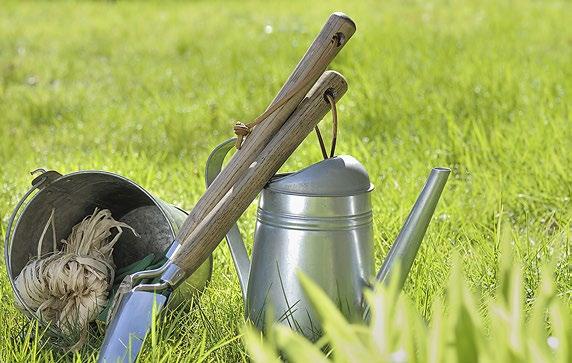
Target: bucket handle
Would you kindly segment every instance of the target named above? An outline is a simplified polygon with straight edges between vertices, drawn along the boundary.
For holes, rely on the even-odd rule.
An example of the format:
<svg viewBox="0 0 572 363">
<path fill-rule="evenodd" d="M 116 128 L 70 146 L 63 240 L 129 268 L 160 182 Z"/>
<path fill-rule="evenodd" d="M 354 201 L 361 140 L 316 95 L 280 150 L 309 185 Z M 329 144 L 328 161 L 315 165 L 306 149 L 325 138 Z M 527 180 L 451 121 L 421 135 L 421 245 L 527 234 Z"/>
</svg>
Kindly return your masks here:
<svg viewBox="0 0 572 363">
<path fill-rule="evenodd" d="M 17 215 L 21 208 L 35 190 L 38 189 L 44 188 L 57 178 L 62 176 L 61 174 L 54 170 L 47 171 L 43 169 L 37 169 L 29 173 L 33 175 L 39 172 L 42 173 L 32 180 L 32 185 L 19 201 L 16 206 L 8 221 L 5 237 L 4 250 L 4 256 L 6 268 L 11 286 L 18 301 L 21 306 L 24 306 L 29 313 L 34 314 L 23 302 L 18 291 L 16 289 L 12 275 L 12 267 L 10 258 L 12 228 Z"/>
<path fill-rule="evenodd" d="M 30 187 L 17 204 L 9 219 L 5 235 L 4 254 L 6 268 L 11 286 L 18 304 L 26 310 L 28 318 L 34 317 L 38 318 L 34 311 L 31 310 L 22 300 L 18 291 L 15 286 L 12 276 L 12 271 L 10 257 L 12 227 L 21 208 L 35 190 L 43 189 L 49 185 L 55 180 L 62 176 L 59 172 L 51 170 L 47 171 L 43 169 L 37 169 L 29 173 L 33 175 L 40 173 L 40 175 L 33 179 Z M 46 331 L 52 334 L 59 335 L 57 330 L 50 324 L 45 324 L 39 319 L 37 320 L 45 327 Z M 52 342 L 52 344 L 63 349 L 67 347 L 61 345 L 57 342 Z M 24 330 L 20 330 L 20 336 L 23 337 Z M 29 319 L 25 326 L 33 321 Z"/>
<path fill-rule="evenodd" d="M 236 222 L 231 228 L 226 235 L 226 239 L 238 277 L 244 303 L 246 304 L 247 289 L 250 270 L 250 261 L 242 238 Z M 206 164 L 205 176 L 206 186 L 208 187 L 220 173 L 225 158 L 231 149 L 235 146 L 237 138 L 231 138 L 218 145 L 211 153 Z"/>
</svg>

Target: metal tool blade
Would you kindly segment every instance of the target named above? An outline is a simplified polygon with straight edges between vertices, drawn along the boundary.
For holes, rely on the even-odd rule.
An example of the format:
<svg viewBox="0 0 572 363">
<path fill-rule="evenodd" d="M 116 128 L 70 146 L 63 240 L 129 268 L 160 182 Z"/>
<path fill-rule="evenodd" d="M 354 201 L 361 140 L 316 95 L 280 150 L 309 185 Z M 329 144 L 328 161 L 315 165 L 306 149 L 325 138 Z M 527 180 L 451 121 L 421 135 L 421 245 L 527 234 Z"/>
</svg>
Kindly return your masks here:
<svg viewBox="0 0 572 363">
<path fill-rule="evenodd" d="M 153 292 L 143 291 L 129 291 L 122 299 L 116 313 L 107 329 L 104 341 L 98 359 L 99 363 L 135 362 L 143 344 L 146 334 L 151 328 L 154 319 L 164 306 L 168 298 L 166 295 Z"/>
</svg>

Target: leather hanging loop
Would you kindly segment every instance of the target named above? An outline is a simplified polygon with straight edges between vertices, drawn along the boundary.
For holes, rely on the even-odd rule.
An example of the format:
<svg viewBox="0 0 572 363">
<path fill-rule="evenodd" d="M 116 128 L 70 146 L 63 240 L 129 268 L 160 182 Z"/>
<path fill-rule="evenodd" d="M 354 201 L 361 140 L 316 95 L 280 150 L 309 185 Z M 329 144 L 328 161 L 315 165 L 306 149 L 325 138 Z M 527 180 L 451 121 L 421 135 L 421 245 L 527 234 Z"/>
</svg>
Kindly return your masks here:
<svg viewBox="0 0 572 363">
<path fill-rule="evenodd" d="M 324 97 L 330 105 L 332 114 L 332 123 L 333 121 L 332 130 L 332 142 L 329 155 L 329 157 L 320 131 L 318 125 L 315 126 L 315 130 L 320 146 L 322 153 L 323 158 L 326 159 L 334 157 L 337 140 L 338 121 L 338 117 L 336 105 L 334 96 L 330 93 L 325 93 Z"/>
<path fill-rule="evenodd" d="M 277 101 L 251 122 L 247 124 L 240 122 L 235 123 L 234 127 L 234 131 L 237 136 L 236 149 L 240 150 L 243 142 L 248 136 L 252 132 L 253 128 L 262 122 L 277 110 L 286 104 L 291 99 L 306 88 L 315 76 L 317 77 L 322 72 L 317 68 L 313 67 L 310 71 L 307 77 L 295 86 L 294 86 L 292 90 Z M 345 43 L 345 36 L 341 33 L 334 34 L 327 47 L 324 54 L 328 54 L 333 49 L 339 47 Z M 328 97 L 327 93 L 324 97 Z"/>
</svg>

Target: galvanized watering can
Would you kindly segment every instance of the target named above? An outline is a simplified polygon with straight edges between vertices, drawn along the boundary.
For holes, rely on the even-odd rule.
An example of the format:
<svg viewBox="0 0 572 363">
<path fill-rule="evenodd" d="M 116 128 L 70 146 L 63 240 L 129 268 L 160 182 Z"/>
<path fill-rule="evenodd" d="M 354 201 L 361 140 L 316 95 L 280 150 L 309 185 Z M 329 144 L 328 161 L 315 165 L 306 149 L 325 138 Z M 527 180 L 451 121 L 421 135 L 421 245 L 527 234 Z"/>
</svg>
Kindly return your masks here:
<svg viewBox="0 0 572 363">
<path fill-rule="evenodd" d="M 317 283 L 339 307 L 346 317 L 352 321 L 358 321 L 364 318 L 366 307 L 362 296 L 364 288 L 371 286 L 374 276 L 374 243 L 372 217 L 371 194 L 374 188 L 364 167 L 353 157 L 344 155 L 326 159 L 295 173 L 276 175 L 266 186 L 260 194 L 251 263 L 238 229 L 235 224 L 226 237 L 237 272 L 245 304 L 246 316 L 261 329 L 268 313 L 272 314 L 273 319 L 284 323 L 310 338 L 315 338 L 320 335 L 320 324 L 317 316 L 303 292 L 297 277 L 297 271 L 302 271 Z M 399 279 L 397 283 L 401 288 L 407 276 L 451 170 L 444 168 L 434 168 L 431 173 L 412 210 L 375 279 L 387 282 L 392 275 Z M 206 179 L 208 184 L 217 176 L 227 152 L 235 145 L 232 139 L 216 147 L 207 161 Z M 401 270 L 394 269 L 398 264 Z"/>
</svg>

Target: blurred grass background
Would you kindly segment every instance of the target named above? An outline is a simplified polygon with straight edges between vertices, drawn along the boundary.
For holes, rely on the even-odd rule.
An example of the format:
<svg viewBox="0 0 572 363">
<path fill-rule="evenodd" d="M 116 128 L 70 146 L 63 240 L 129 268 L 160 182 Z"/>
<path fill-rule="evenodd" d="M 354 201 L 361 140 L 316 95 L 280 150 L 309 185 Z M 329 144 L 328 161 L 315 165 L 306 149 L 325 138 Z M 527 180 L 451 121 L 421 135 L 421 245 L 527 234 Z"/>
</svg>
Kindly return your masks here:
<svg viewBox="0 0 572 363">
<path fill-rule="evenodd" d="M 340 103 L 340 130 L 337 153 L 353 155 L 365 165 L 376 188 L 373 196 L 377 262 L 385 256 L 432 166 L 448 166 L 454 170 L 405 289 L 415 306 L 429 318 L 431 301 L 442 294 L 453 251 L 459 251 L 471 287 L 492 296 L 497 284 L 497 263 L 500 234 L 507 234 L 524 269 L 525 300 L 528 306 L 540 278 L 539 267 L 543 259 L 555 254 L 559 263 L 554 276 L 557 292 L 571 302 L 572 274 L 570 267 L 572 169 L 572 26 L 572 3 L 562 1 L 471 1 L 249 2 L 237 1 L 191 2 L 0 2 L 0 199 L 1 232 L 4 236 L 8 216 L 32 180 L 28 172 L 40 166 L 67 173 L 82 169 L 99 169 L 115 172 L 134 180 L 159 198 L 190 210 L 204 190 L 203 168 L 210 150 L 232 134 L 233 120 L 249 121 L 265 109 L 332 11 L 344 11 L 356 21 L 358 31 L 331 66 L 349 81 L 349 91 Z M 173 322 L 160 327 L 155 343 L 148 345 L 143 358 L 238 361 L 246 358 L 239 334 L 243 319 L 238 283 L 225 245 L 216 249 L 213 282 L 193 312 L 175 311 L 167 317 Z M 21 356 L 22 360 L 92 360 L 100 342 L 95 341 L 75 357 L 47 348 L 33 352 L 34 345 L 16 336 L 26 321 L 14 306 L 7 276 L 1 273 L 0 360 Z M 310 135 L 282 169 L 292 171 L 322 159 L 314 134 Z M 251 207 L 239 223 L 251 245 L 255 207 Z"/>
</svg>

